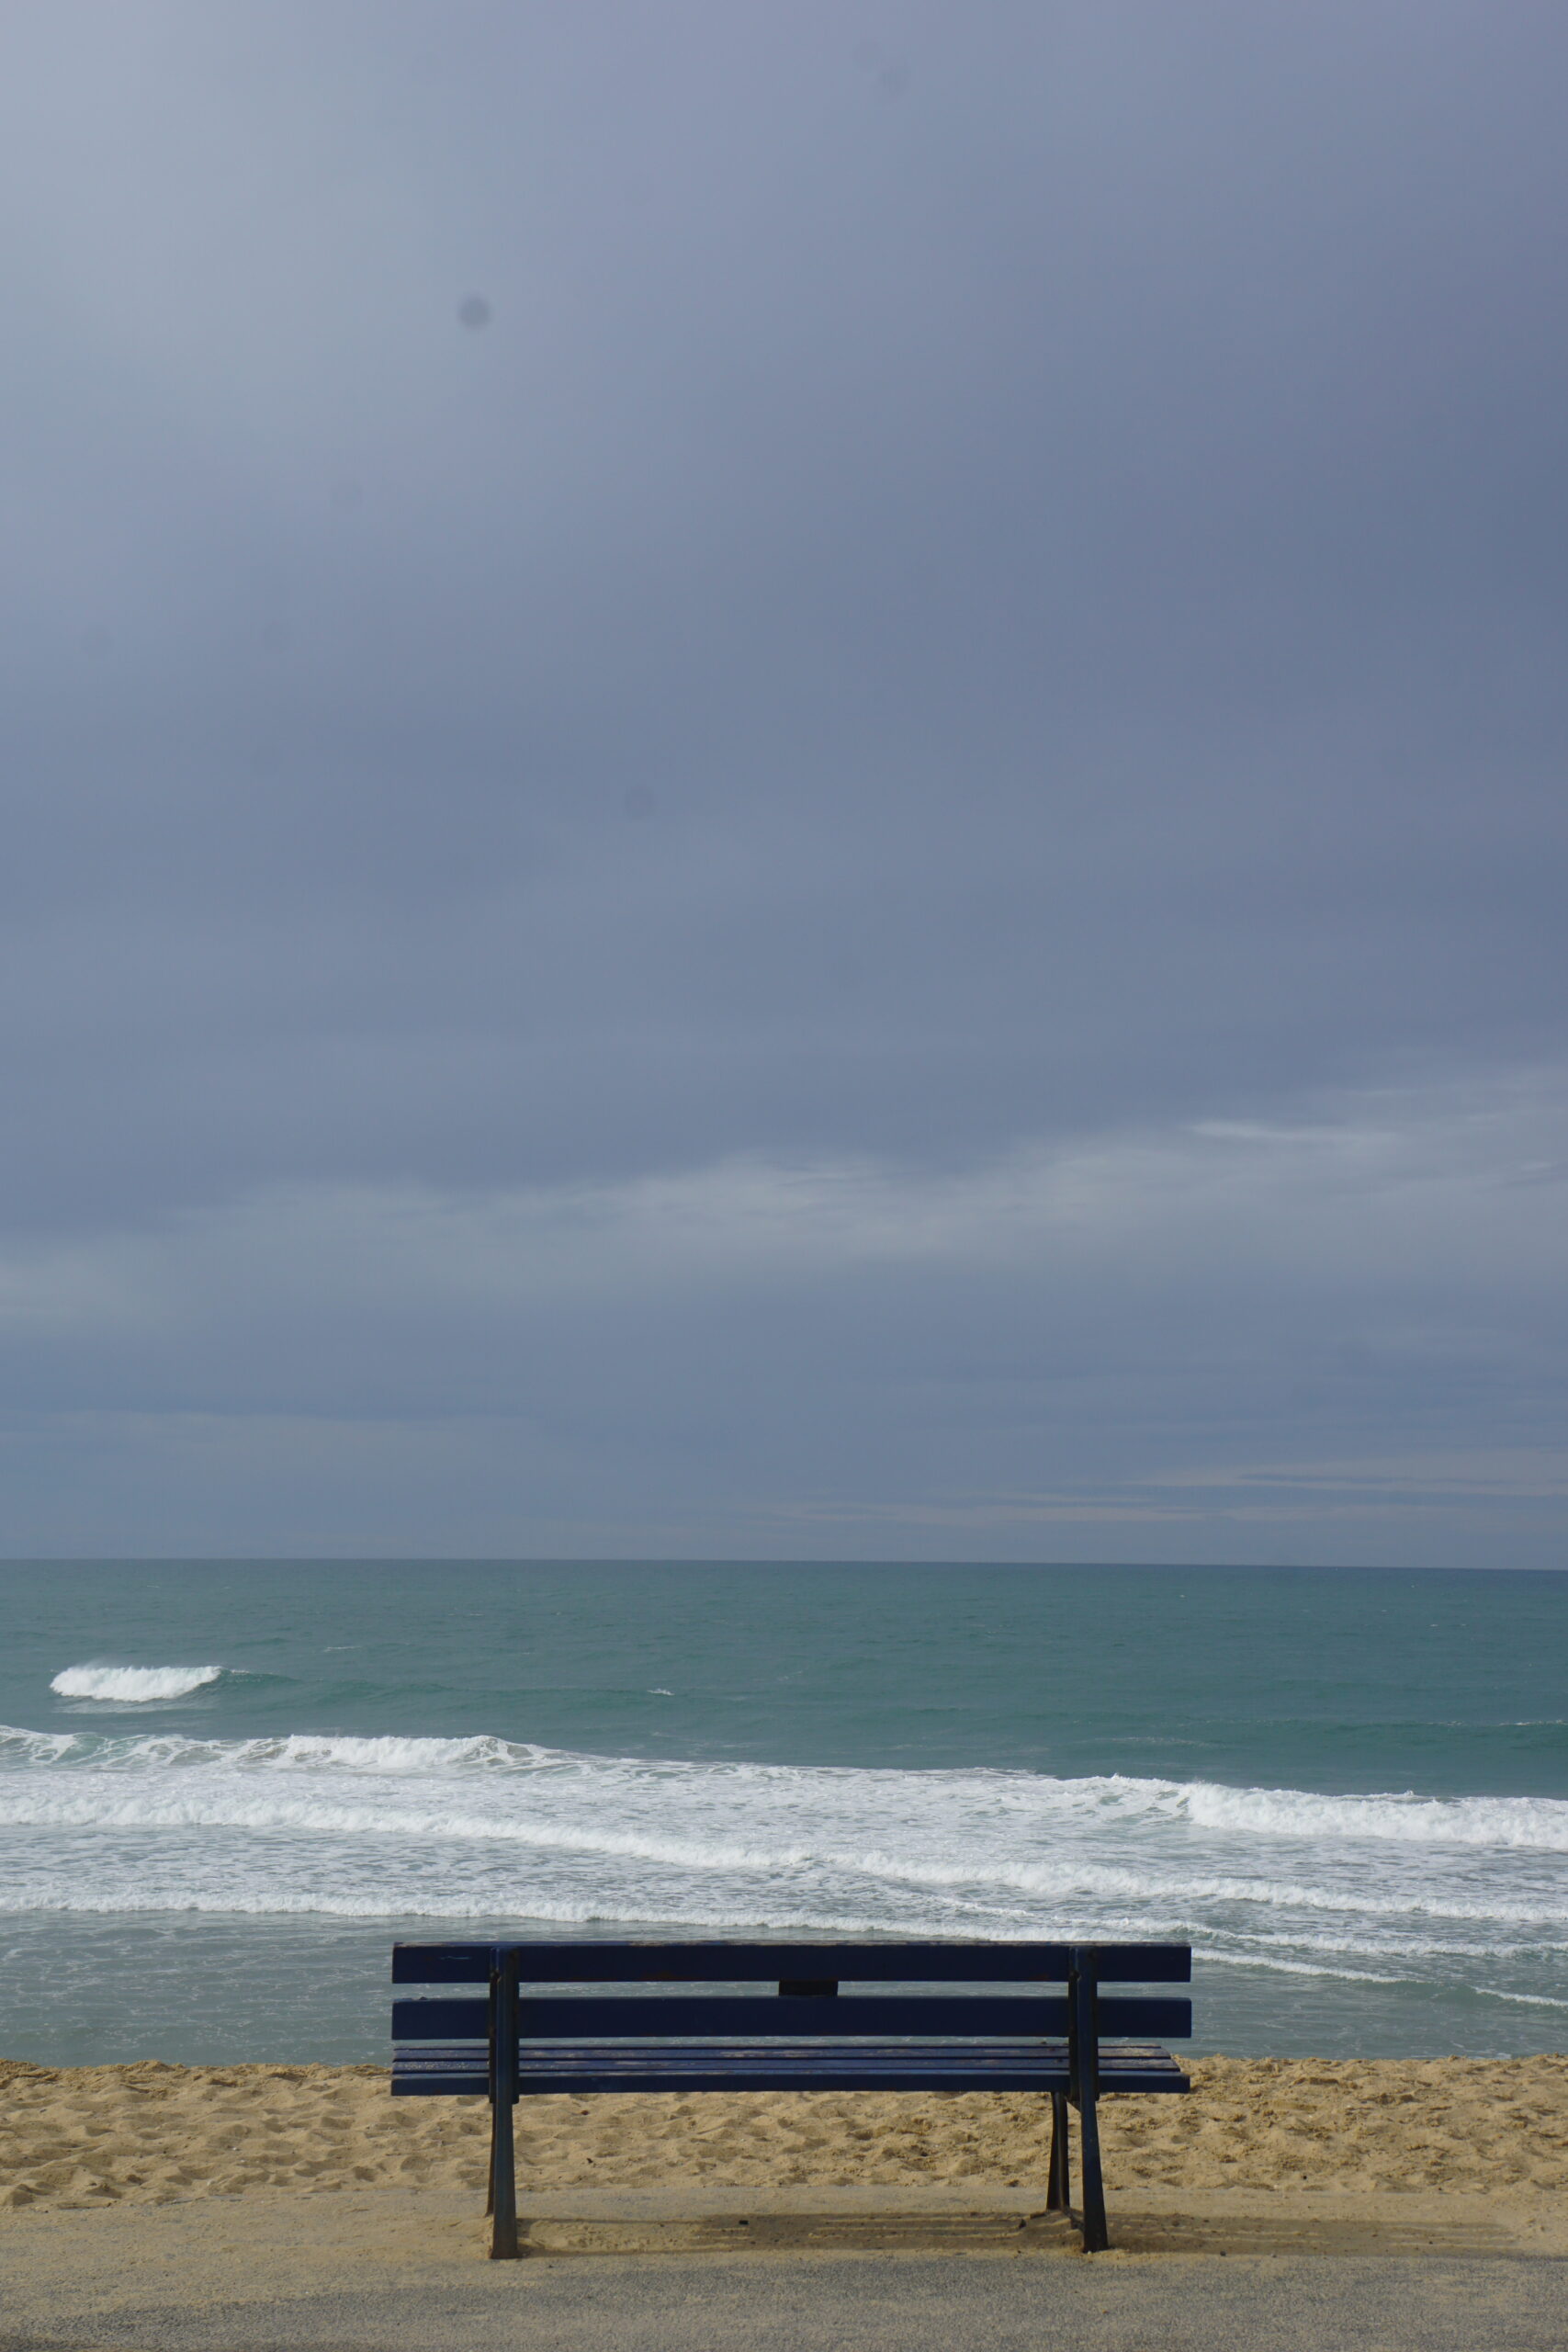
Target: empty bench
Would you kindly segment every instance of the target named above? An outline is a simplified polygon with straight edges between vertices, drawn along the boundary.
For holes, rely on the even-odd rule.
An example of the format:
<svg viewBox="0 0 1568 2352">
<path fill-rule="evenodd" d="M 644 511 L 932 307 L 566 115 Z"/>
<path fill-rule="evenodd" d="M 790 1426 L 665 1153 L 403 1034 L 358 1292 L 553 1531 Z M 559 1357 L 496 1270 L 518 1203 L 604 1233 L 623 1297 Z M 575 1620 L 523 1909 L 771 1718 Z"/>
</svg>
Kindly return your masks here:
<svg viewBox="0 0 1568 2352">
<path fill-rule="evenodd" d="M 1107 1992 L 1106 1985 L 1189 1983 L 1191 1948 L 1179 1945 L 847 1944 L 546 1941 L 395 1945 L 394 1984 L 482 1987 L 472 1995 L 393 2000 L 394 2096 L 482 2096 L 491 2102 L 489 2212 L 493 2216 L 491 2259 L 519 2255 L 512 2110 L 520 2096 L 555 2093 L 822 2090 L 1038 2091 L 1052 2100 L 1046 2209 L 1070 2214 L 1068 2107 L 1079 2113 L 1082 2245 L 1090 2252 L 1108 2245 L 1096 2106 L 1104 2095 L 1188 2092 L 1190 2083 L 1168 2051 L 1137 2036 L 1190 2037 L 1191 2004 L 1186 1998 Z M 762 1983 L 776 1988 L 760 1996 L 732 1988 Z M 584 1996 L 555 1987 L 615 1987 Z M 667 1985 L 726 1988 L 670 1994 Z"/>
</svg>

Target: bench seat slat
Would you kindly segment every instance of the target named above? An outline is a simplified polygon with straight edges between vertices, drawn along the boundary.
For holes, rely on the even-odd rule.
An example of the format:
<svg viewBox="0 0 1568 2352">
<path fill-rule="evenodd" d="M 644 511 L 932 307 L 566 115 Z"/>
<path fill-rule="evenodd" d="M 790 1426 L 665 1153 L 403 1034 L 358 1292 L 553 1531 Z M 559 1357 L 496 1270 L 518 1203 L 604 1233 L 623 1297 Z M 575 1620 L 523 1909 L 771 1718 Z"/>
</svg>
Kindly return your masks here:
<svg viewBox="0 0 1568 2352">
<path fill-rule="evenodd" d="M 1071 1966 L 1071 1949 L 1064 1944 L 975 1945 L 959 1943 L 848 1945 L 605 1941 L 602 1943 L 532 1941 L 515 1946 L 523 1983 L 752 1983 L 807 1978 L 888 1983 L 1065 1983 Z M 487 1984 L 491 1964 L 490 1947 L 470 1943 L 400 1943 L 393 1946 L 392 1982 L 401 1984 Z M 1191 1975 L 1190 1946 L 1180 1945 L 1093 1945 L 1099 1979 L 1103 1983 L 1189 1983 Z"/>
<path fill-rule="evenodd" d="M 688 2046 L 660 2041 L 618 2043 L 523 2042 L 519 2050 L 519 2086 L 525 2095 L 552 2092 L 852 2089 L 966 2090 L 1064 2090 L 1069 2078 L 1066 2042 L 1036 2041 L 922 2046 L 903 2042 L 704 2041 Z M 396 2095 L 489 2094 L 488 2056 L 483 2044 L 398 2050 L 391 2088 Z M 1100 2048 L 1100 2092 L 1187 2091 L 1190 2082 L 1169 2053 L 1151 2045 L 1125 2044 Z"/>
<path fill-rule="evenodd" d="M 852 1995 L 830 2000 L 818 1997 L 649 1995 L 638 1997 L 523 1997 L 519 2002 L 519 2030 L 525 2040 L 590 2035 L 597 2039 L 776 2036 L 936 2036 L 1060 2035 L 1068 2030 L 1068 2005 L 1066 1996 L 1004 1997 Z M 489 2033 L 487 1999 L 439 1997 L 393 2001 L 392 2030 L 394 2041 L 480 2039 Z M 1190 2002 L 1179 1997 L 1101 1995 L 1097 2007 L 1101 2033 L 1187 2037 L 1190 2031 Z"/>
</svg>

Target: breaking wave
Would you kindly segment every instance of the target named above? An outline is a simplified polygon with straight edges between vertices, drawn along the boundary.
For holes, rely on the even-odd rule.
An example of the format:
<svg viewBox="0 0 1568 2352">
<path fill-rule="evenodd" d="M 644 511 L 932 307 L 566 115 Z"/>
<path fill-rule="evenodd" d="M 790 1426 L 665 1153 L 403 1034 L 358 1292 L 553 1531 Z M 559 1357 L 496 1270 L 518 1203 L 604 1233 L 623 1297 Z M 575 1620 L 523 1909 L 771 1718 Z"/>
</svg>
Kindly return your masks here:
<svg viewBox="0 0 1568 2352">
<path fill-rule="evenodd" d="M 1182 1937 L 1214 1959 L 1265 1971 L 1399 1981 L 1438 1973 L 1482 1990 L 1560 1998 L 1568 1988 L 1568 1803 L 1547 1798 L 1318 1792 L 1111 1774 L 1067 1778 L 1012 1770 L 873 1770 L 596 1756 L 486 1736 L 450 1738 L 296 1734 L 229 1740 L 106 1727 L 49 1732 L 0 1729 L 0 1910 L 531 1920 L 588 1927 L 1030 1937 Z"/>
<path fill-rule="evenodd" d="M 140 1668 L 104 1664 L 85 1664 L 68 1667 L 53 1677 L 49 1688 L 61 1697 L 121 1703 L 165 1702 L 179 1699 L 218 1680 L 224 1670 L 217 1665 Z"/>
</svg>

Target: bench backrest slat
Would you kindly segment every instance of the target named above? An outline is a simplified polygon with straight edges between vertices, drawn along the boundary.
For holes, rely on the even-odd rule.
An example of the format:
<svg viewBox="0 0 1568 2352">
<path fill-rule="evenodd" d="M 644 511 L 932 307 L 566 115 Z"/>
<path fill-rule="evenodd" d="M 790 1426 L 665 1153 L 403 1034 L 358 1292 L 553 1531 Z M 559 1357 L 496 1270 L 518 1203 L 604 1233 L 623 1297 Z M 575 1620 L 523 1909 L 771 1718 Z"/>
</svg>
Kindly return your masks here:
<svg viewBox="0 0 1568 2352">
<path fill-rule="evenodd" d="M 562 1943 L 505 1940 L 522 1984 L 752 1983 L 809 1980 L 875 1983 L 1066 1983 L 1073 1969 L 1073 1948 L 1064 1944 L 774 1944 L 618 1941 Z M 488 1984 L 497 1944 L 468 1942 L 394 1945 L 392 1976 L 396 1984 Z M 1098 1981 L 1139 1984 L 1189 1983 L 1192 1973 L 1189 1945 L 1100 1945 L 1078 1947 L 1093 1955 Z"/>
<path fill-rule="evenodd" d="M 675 2039 L 696 2035 L 735 2039 L 804 2036 L 1061 2037 L 1069 2031 L 1068 2001 L 1063 1995 L 1020 1998 L 853 1996 L 842 1999 L 656 1996 L 642 1997 L 534 1998 L 525 1995 L 518 2003 L 518 2030 L 521 2040 Z M 489 1998 L 439 1997 L 394 2001 L 392 2030 L 396 2041 L 484 2040 L 489 2033 Z M 1191 2031 L 1190 2001 L 1175 1997 L 1100 1996 L 1098 2004 L 1098 2030 L 1108 2034 L 1187 2037 Z"/>
</svg>

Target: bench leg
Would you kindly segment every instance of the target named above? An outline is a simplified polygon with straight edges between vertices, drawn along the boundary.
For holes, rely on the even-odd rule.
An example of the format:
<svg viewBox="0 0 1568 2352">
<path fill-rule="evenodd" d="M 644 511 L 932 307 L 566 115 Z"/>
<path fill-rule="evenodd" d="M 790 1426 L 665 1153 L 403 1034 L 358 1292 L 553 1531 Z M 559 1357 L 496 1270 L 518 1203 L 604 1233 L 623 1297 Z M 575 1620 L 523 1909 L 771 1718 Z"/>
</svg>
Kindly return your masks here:
<svg viewBox="0 0 1568 2352">
<path fill-rule="evenodd" d="M 513 2110 L 510 2099 L 492 2101 L 492 2149 L 491 2169 L 491 2200 L 488 2210 L 493 2217 L 490 2259 L 517 2259 L 519 2253 L 515 2189 Z"/>
<path fill-rule="evenodd" d="M 1096 2102 L 1092 2098 L 1080 2098 L 1080 2167 L 1082 2175 L 1082 2244 L 1085 2252 L 1107 2250 L 1109 2244 L 1101 2174 Z"/>
<path fill-rule="evenodd" d="M 1046 2204 L 1047 2211 L 1068 2211 L 1070 2207 L 1070 2181 L 1067 2101 L 1064 2093 L 1052 2093 L 1052 2125 Z"/>
<path fill-rule="evenodd" d="M 490 2074 L 492 2132 L 491 2169 L 491 2259 L 517 2259 L 519 2253 L 514 2171 L 513 2111 L 518 2087 L 518 1954 L 515 1947 L 497 1946 L 492 1955 L 490 2002 Z"/>
</svg>

